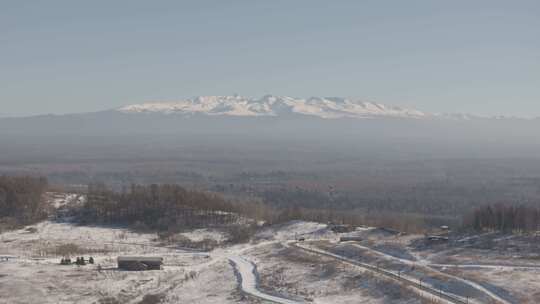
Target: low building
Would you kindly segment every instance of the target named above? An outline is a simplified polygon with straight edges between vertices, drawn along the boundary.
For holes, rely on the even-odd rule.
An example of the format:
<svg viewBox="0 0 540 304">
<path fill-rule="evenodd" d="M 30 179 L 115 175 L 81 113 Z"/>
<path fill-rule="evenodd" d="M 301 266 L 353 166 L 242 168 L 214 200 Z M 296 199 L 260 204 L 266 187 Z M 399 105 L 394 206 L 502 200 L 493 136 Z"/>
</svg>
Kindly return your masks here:
<svg viewBox="0 0 540 304">
<path fill-rule="evenodd" d="M 148 257 L 126 256 L 121 256 L 117 258 L 118 265 L 118 269 L 134 271 L 157 270 L 161 270 L 163 263 L 163 257 Z"/>
<path fill-rule="evenodd" d="M 445 236 L 434 235 L 430 235 L 426 237 L 427 240 L 431 242 L 448 242 L 449 240 L 449 238 Z"/>
<path fill-rule="evenodd" d="M 340 237 L 340 242 L 350 242 L 352 241 L 359 242 L 363 240 L 361 237 L 357 236 L 342 236 L 344 237 Z"/>
<path fill-rule="evenodd" d="M 9 261 L 10 259 L 14 259 L 17 257 L 13 256 L 0 256 L 0 261 Z"/>
</svg>

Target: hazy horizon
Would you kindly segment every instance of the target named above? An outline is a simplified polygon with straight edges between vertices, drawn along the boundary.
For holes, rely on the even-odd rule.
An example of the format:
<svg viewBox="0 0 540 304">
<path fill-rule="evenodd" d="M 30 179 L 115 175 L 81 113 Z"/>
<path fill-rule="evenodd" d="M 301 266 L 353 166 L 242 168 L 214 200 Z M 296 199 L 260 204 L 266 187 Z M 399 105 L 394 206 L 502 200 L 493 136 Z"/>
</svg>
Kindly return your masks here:
<svg viewBox="0 0 540 304">
<path fill-rule="evenodd" d="M 365 99 L 353 96 L 297 96 L 270 94 L 266 94 L 258 96 L 251 96 L 234 93 L 235 94 L 207 95 L 203 95 L 175 98 L 171 98 L 159 100 L 144 100 L 116 105 L 102 108 L 94 108 L 86 110 L 81 109 L 80 111 L 54 111 L 42 112 L 0 112 L 0 118 L 18 118 L 33 117 L 47 115 L 62 115 L 77 114 L 94 113 L 106 111 L 114 111 L 119 110 L 126 106 L 160 103 L 174 103 L 186 100 L 192 100 L 198 97 L 227 96 L 240 96 L 256 100 L 268 95 L 283 97 L 292 97 L 298 99 L 321 98 L 345 98 L 359 101 L 369 103 L 381 104 L 385 106 L 398 107 L 408 110 L 416 110 L 429 115 L 433 114 L 438 115 L 470 115 L 478 117 L 493 118 L 502 117 L 524 119 L 536 119 L 540 118 L 540 114 L 537 115 L 533 113 L 521 114 L 491 114 L 468 112 L 459 112 L 455 111 L 443 112 L 436 111 L 432 112 L 426 111 L 423 108 L 404 106 L 394 103 L 389 103 L 382 101 L 378 101 L 371 99 Z"/>
<path fill-rule="evenodd" d="M 253 2 L 249 1 L 207 2 L 167 1 L 157 4 L 140 1 L 75 3 L 68 1 L 12 2 L 0 4 L 1 71 L 0 114 L 21 116 L 52 113 L 92 112 L 147 101 L 173 100 L 202 95 L 231 95 L 235 93 L 255 97 L 271 94 L 301 97 L 318 96 L 352 96 L 371 101 L 429 112 L 466 113 L 481 115 L 540 116 L 540 59 L 540 41 L 540 3 L 533 1 L 453 1 L 447 4 L 424 1 L 395 2 L 391 5 L 376 1 L 346 1 L 330 6 L 324 1 L 287 1 Z"/>
</svg>

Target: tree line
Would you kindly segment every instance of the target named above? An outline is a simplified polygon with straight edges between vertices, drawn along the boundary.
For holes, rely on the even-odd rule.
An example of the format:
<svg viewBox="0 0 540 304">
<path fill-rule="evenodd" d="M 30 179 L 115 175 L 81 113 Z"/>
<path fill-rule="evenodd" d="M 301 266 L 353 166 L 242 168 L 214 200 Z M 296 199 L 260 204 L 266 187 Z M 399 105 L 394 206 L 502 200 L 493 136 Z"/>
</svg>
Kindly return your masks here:
<svg viewBox="0 0 540 304">
<path fill-rule="evenodd" d="M 81 223 L 127 224 L 135 228 L 175 231 L 182 229 L 237 224 L 245 220 L 276 224 L 296 220 L 300 220 L 358 225 L 382 226 L 410 232 L 420 231 L 427 226 L 423 215 L 390 213 L 386 211 L 376 212 L 365 212 L 365 210 L 343 210 L 335 207 L 335 201 L 319 206 L 305 206 L 301 200 L 290 198 L 286 194 L 282 199 L 282 204 L 272 204 L 266 200 L 252 199 L 248 200 L 236 199 L 226 199 L 221 195 L 195 190 L 190 190 L 175 184 L 132 185 L 116 192 L 101 182 L 87 185 L 87 198 L 82 206 L 75 206 L 72 215 L 76 215 Z M 32 177 L 14 177 L 0 176 L 0 224 L 5 227 L 10 223 L 11 228 L 34 223 L 45 218 L 49 209 L 43 196 L 48 187 L 47 179 Z"/>
</svg>

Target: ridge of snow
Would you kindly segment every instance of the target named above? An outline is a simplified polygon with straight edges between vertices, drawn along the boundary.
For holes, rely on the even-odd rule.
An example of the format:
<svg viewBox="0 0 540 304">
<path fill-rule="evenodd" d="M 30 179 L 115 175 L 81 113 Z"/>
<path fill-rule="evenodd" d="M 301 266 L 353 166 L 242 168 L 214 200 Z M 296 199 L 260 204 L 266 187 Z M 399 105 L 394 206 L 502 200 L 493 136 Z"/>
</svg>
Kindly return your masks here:
<svg viewBox="0 0 540 304">
<path fill-rule="evenodd" d="M 327 119 L 348 118 L 389 117 L 420 118 L 432 117 L 432 115 L 416 110 L 384 105 L 379 103 L 361 101 L 356 99 L 333 97 L 312 97 L 307 99 L 282 96 L 267 95 L 257 99 L 235 95 L 233 96 L 201 96 L 191 99 L 169 102 L 152 102 L 125 106 L 115 110 L 124 113 L 155 113 L 192 115 L 196 114 L 213 115 L 244 116 L 277 116 L 289 114 L 298 114 L 318 117 Z"/>
</svg>

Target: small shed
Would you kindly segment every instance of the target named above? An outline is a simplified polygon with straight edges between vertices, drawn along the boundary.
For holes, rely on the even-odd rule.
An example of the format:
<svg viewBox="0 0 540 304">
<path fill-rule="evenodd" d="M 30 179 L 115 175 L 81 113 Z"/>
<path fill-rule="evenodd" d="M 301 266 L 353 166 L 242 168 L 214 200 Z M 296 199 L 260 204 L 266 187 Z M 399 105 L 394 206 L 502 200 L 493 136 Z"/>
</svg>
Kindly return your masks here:
<svg viewBox="0 0 540 304">
<path fill-rule="evenodd" d="M 398 235 L 403 234 L 400 231 L 393 229 L 385 227 L 380 227 L 378 228 L 379 230 L 392 235 Z"/>
<path fill-rule="evenodd" d="M 136 271 L 155 270 L 161 270 L 163 263 L 163 257 L 148 257 L 126 256 L 121 256 L 117 258 L 118 268 L 124 270 Z"/>
</svg>

